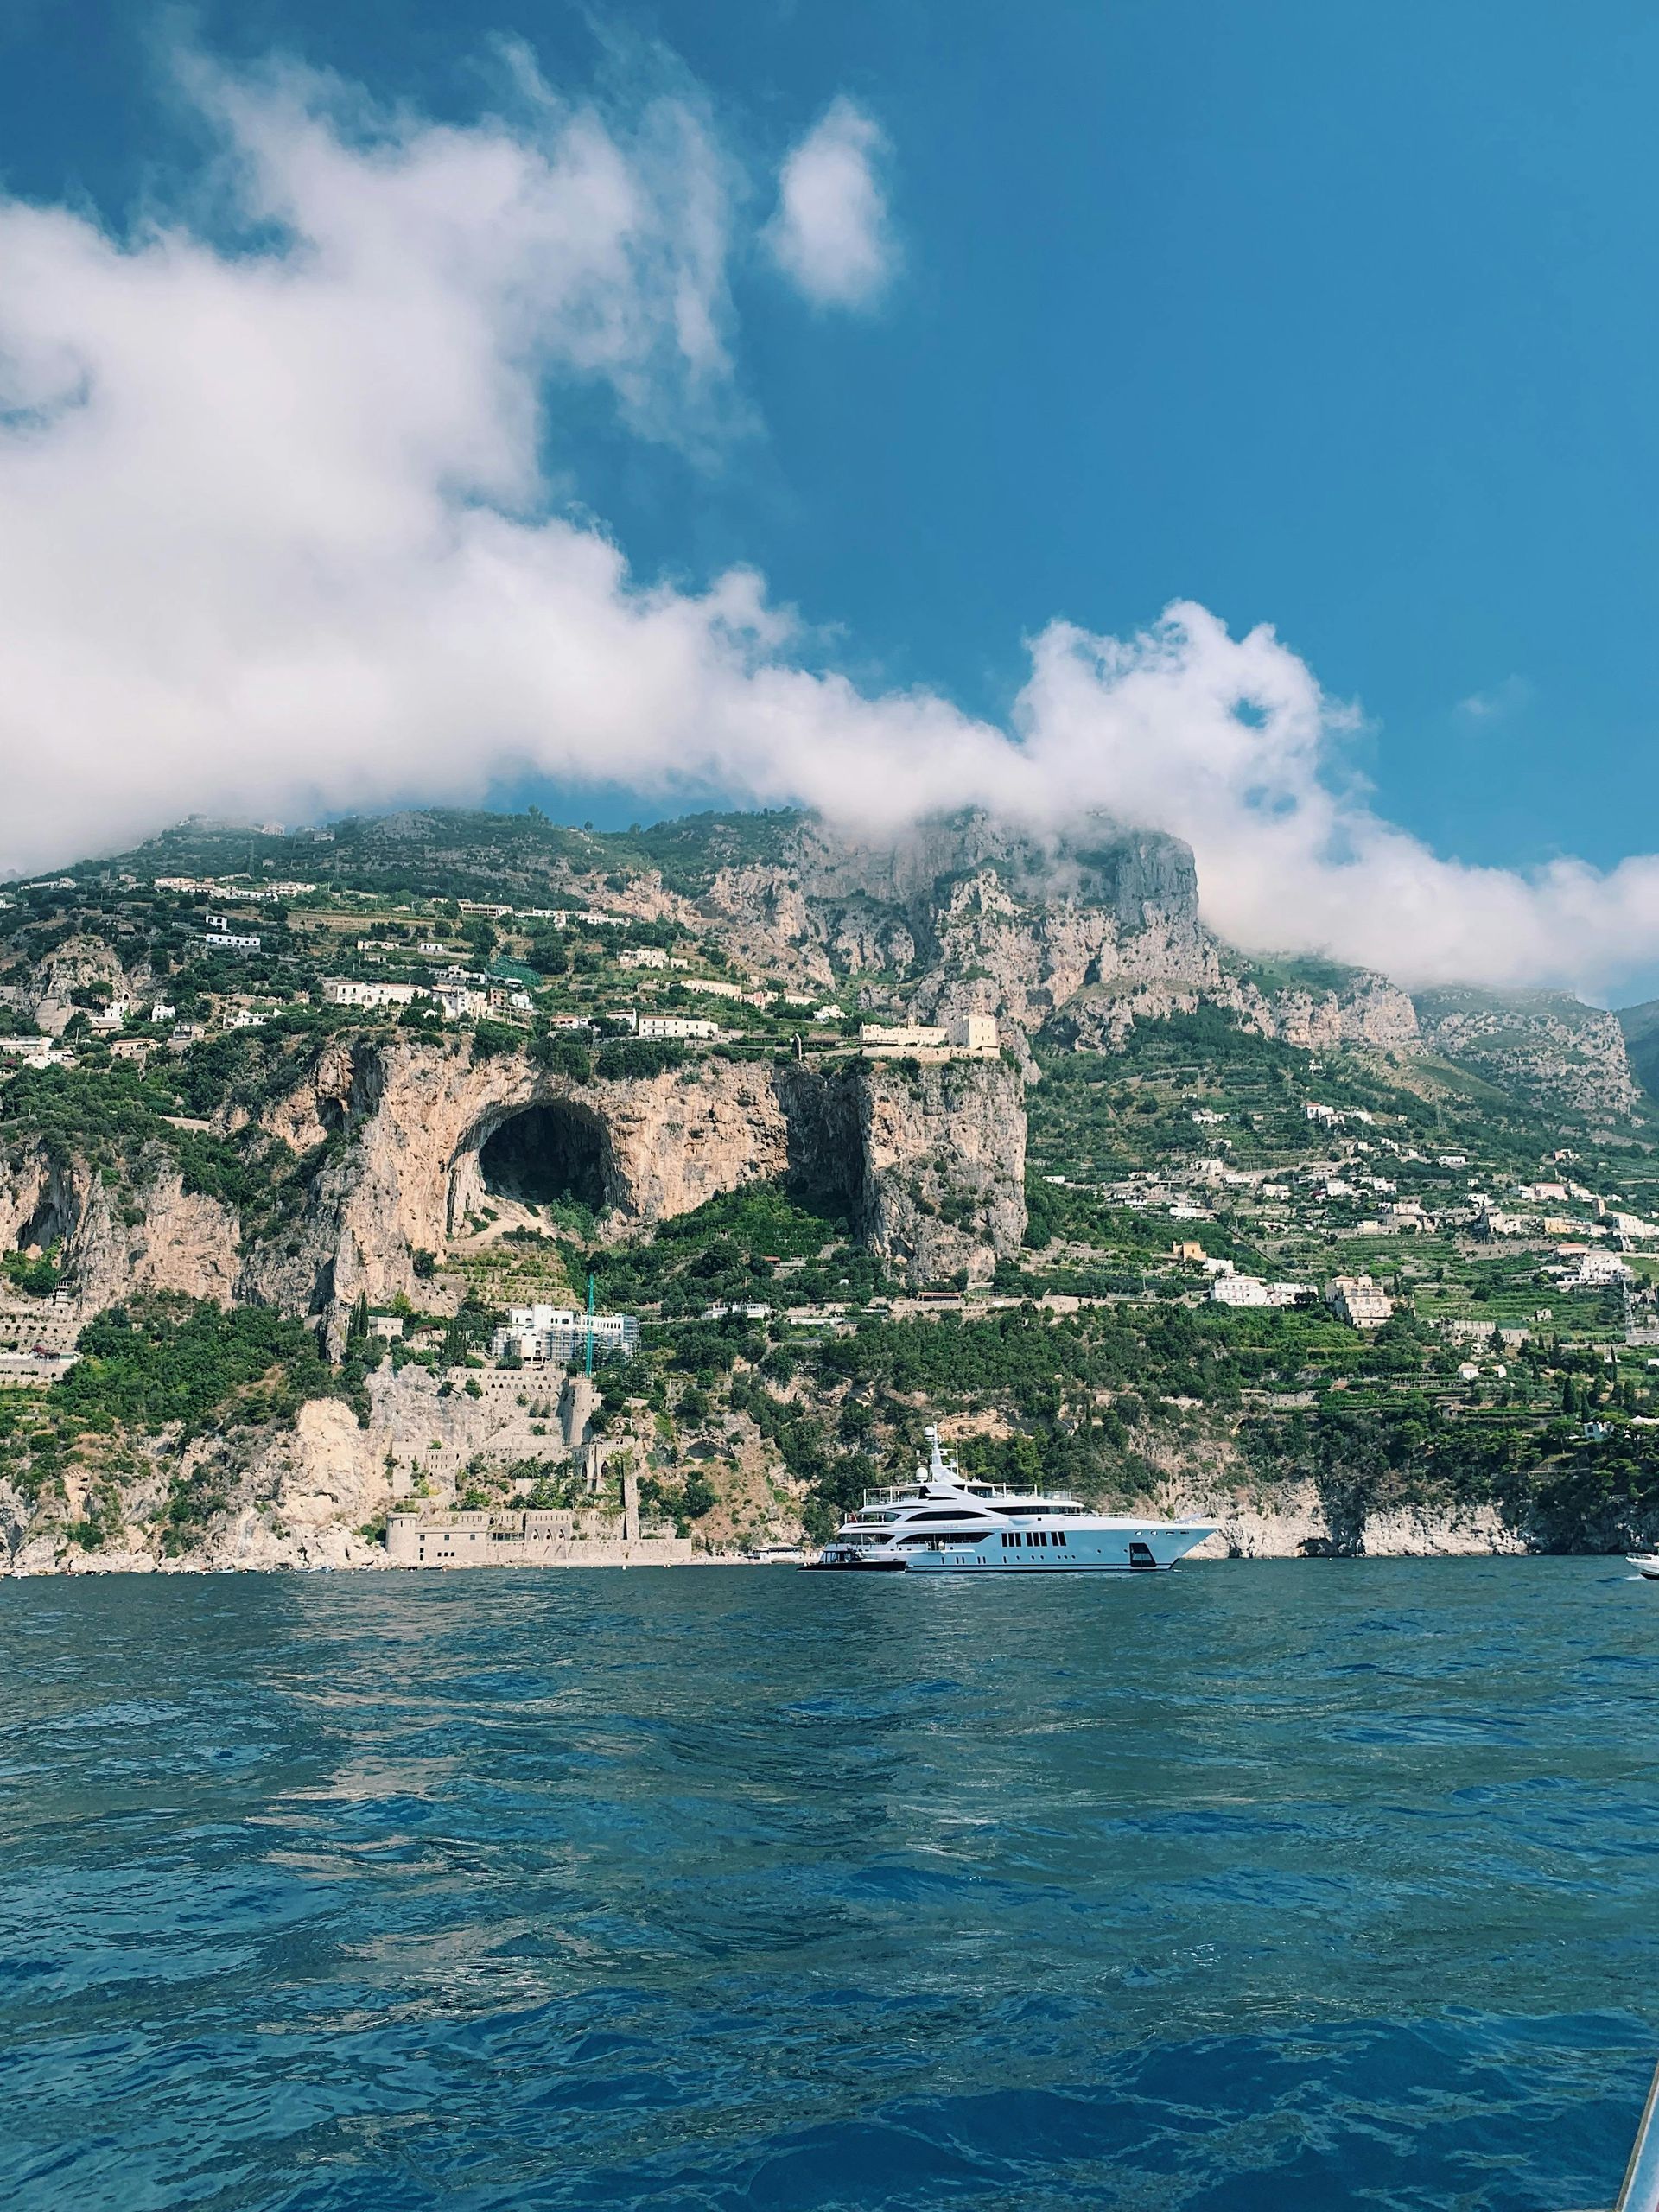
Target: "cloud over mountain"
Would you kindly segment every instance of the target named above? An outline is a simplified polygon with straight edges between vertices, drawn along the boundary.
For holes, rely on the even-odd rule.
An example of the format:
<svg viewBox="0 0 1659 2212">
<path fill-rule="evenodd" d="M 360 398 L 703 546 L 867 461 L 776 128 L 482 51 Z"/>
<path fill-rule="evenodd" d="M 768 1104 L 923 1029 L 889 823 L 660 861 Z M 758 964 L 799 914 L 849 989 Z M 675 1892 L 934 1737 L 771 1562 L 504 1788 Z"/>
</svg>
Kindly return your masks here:
<svg viewBox="0 0 1659 2212">
<path fill-rule="evenodd" d="M 531 82 L 514 112 L 461 127 L 376 113 L 346 86 L 290 71 L 236 78 L 194 67 L 194 93 L 221 143 L 211 223 L 156 220 L 115 237 L 84 213 L 0 199 L 0 868 L 22 871 L 122 843 L 191 810 L 288 817 L 413 797 L 462 802 L 523 773 L 816 806 L 874 829 L 971 802 L 1049 823 L 1094 804 L 1192 840 L 1210 920 L 1249 946 L 1321 950 L 1415 978 L 1605 985 L 1659 957 L 1659 858 L 1636 858 L 1605 875 L 1568 861 L 1532 877 L 1447 861 L 1377 816 L 1341 766 L 1351 717 L 1268 629 L 1236 639 L 1203 607 L 1178 605 L 1141 636 L 1114 641 L 1057 622 L 1039 634 L 1010 732 L 920 690 L 871 696 L 811 660 L 808 641 L 752 572 L 734 569 L 700 591 L 637 582 L 604 527 L 558 496 L 571 394 L 601 390 L 639 437 L 706 445 L 742 412 L 727 264 L 741 240 L 734 159 L 693 100 L 655 99 L 626 116 L 561 99 Z M 870 125 L 842 102 L 790 157 L 772 243 L 816 298 L 862 298 L 886 249 Z"/>
</svg>

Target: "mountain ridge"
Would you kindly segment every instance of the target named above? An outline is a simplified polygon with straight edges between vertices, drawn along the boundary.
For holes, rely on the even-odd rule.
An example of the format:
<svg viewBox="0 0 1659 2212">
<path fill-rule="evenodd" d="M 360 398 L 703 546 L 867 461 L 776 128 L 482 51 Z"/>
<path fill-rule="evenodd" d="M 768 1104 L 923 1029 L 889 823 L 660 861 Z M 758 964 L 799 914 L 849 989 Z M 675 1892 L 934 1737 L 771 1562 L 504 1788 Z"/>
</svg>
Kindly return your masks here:
<svg viewBox="0 0 1659 2212">
<path fill-rule="evenodd" d="M 992 1471 L 1069 1480 L 1087 1495 L 1208 1510 L 1243 1551 L 1593 1544 L 1659 1516 L 1659 1454 L 1639 1426 L 1655 1394 L 1637 1348 L 1652 1288 L 1659 1166 L 1618 1020 L 1554 994 L 1408 993 L 1379 974 L 1311 958 L 1250 959 L 1205 927 L 1190 850 L 1095 817 L 1043 840 L 967 812 L 929 823 L 899 848 L 839 838 L 800 814 L 704 817 L 610 834 L 517 817 L 409 810 L 291 836 L 187 823 L 134 851 L 6 894 L 0 937 L 0 1532 L 22 1562 L 375 1560 L 375 1518 L 398 1500 L 536 1497 L 583 1513 L 581 1470 L 630 1465 L 658 1521 L 715 1548 L 819 1534 L 874 1466 L 899 1472 L 916 1421 L 936 1412 Z M 601 1380 L 598 1405 L 556 1419 L 490 1349 L 512 1304 L 580 1302 L 589 1275 L 646 1331 L 637 1370 Z M 1376 1337 L 1343 1318 L 1345 1282 L 1371 1275 L 1396 1310 Z M 216 1409 L 168 1421 L 201 1364 L 225 1378 Z M 1585 1458 L 1592 1428 L 1622 1454 L 1610 1489 Z"/>
</svg>

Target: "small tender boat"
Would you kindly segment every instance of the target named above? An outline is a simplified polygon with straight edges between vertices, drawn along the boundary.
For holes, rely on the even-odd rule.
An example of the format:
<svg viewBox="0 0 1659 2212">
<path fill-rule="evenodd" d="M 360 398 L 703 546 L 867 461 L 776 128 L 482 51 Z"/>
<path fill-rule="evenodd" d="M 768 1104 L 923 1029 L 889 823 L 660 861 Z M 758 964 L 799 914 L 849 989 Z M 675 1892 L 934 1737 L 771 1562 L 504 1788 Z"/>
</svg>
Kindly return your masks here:
<svg viewBox="0 0 1659 2212">
<path fill-rule="evenodd" d="M 865 1573 L 1164 1571 L 1211 1533 L 1215 1524 L 1202 1521 L 1162 1522 L 1142 1516 L 1100 1516 L 1064 1493 L 1019 1493 L 1005 1486 L 963 1477 L 957 1462 L 942 1453 L 937 1428 L 929 1427 L 930 1462 L 909 1485 L 868 1493 L 861 1511 L 844 1522 L 812 1567 Z"/>
<path fill-rule="evenodd" d="M 1628 1554 L 1626 1562 L 1646 1579 L 1659 1580 L 1659 1554 Z"/>
</svg>

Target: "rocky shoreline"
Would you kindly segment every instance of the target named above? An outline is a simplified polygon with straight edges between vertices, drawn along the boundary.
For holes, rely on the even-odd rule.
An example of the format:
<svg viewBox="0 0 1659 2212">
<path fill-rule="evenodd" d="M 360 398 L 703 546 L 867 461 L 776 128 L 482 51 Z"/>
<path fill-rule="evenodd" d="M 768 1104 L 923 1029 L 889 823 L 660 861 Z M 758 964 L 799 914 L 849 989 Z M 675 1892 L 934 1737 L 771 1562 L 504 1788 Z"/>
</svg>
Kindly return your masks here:
<svg viewBox="0 0 1659 2212">
<path fill-rule="evenodd" d="M 1180 1510 L 1209 1513 L 1219 1522 L 1218 1532 L 1187 1555 L 1193 1561 L 1224 1560 L 1490 1557 L 1538 1555 L 1547 1549 L 1504 1521 L 1494 1508 L 1437 1511 L 1421 1507 L 1389 1509 L 1367 1517 L 1359 1530 L 1333 1530 L 1311 1485 L 1274 1508 L 1217 1509 L 1189 1501 Z M 85 1553 L 44 1535 L 24 1544 L 0 1570 L 0 1578 L 57 1574 L 205 1573 L 235 1572 L 381 1572 L 396 1567 L 383 1543 L 340 1522 L 278 1536 L 251 1507 L 197 1551 L 171 1558 L 145 1548 Z M 760 1566 L 784 1563 L 779 1558 L 709 1548 L 678 1565 Z M 1637 1539 L 1610 1531 L 1605 1546 L 1585 1548 L 1578 1556 L 1618 1556 Z M 585 1567 L 581 1559 L 566 1559 L 550 1572 Z"/>
</svg>

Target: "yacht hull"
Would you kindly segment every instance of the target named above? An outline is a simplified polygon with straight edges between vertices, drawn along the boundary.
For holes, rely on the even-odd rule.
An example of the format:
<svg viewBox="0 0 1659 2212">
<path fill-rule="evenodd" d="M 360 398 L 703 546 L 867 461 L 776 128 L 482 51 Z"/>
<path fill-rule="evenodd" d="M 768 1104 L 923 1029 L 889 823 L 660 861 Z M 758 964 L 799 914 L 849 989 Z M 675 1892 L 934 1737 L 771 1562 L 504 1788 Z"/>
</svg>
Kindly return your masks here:
<svg viewBox="0 0 1659 2212">
<path fill-rule="evenodd" d="M 912 1551 L 907 1562 L 908 1571 L 919 1573 L 1116 1573 L 1131 1574 L 1166 1572 L 1214 1530 L 1208 1523 L 1188 1527 L 1143 1525 L 1132 1529 L 1078 1528 L 1074 1524 L 1064 1532 L 1064 1544 L 1055 1541 L 1053 1531 L 1021 1531 L 1006 1545 L 997 1535 L 970 1544 L 946 1542 Z"/>
<path fill-rule="evenodd" d="M 888 1573 L 906 1572 L 907 1561 L 901 1559 L 860 1560 L 842 1558 L 821 1559 L 801 1562 L 802 1571 L 863 1573 Z"/>
<path fill-rule="evenodd" d="M 1080 1528 L 1074 1522 L 1064 1529 L 998 1530 L 971 1542 L 949 1537 L 895 1553 L 859 1556 L 848 1548 L 803 1564 L 808 1571 L 863 1573 L 1136 1573 L 1166 1572 L 1214 1530 L 1211 1524 L 1141 1524 L 1122 1528 Z"/>
</svg>

